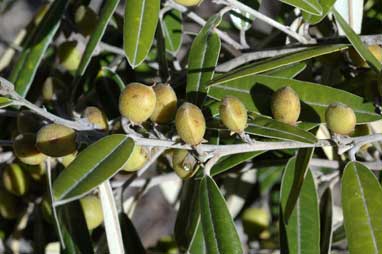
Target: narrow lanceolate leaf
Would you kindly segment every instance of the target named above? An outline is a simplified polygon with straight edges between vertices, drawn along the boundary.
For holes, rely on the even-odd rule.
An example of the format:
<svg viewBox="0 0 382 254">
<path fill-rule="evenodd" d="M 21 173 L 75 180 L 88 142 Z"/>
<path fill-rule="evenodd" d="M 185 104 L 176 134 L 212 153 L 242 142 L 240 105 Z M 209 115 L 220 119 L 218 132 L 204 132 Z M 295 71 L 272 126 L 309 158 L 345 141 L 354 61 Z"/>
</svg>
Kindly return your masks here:
<svg viewBox="0 0 382 254">
<path fill-rule="evenodd" d="M 108 24 L 115 10 L 119 3 L 119 0 L 110 0 L 106 1 L 101 11 L 99 20 L 95 27 L 94 31 L 91 35 L 89 41 L 86 46 L 84 53 L 82 57 L 78 68 L 76 72 L 76 76 L 78 77 L 83 75 L 93 55 L 97 45 L 102 38 L 104 34 Z"/>
<path fill-rule="evenodd" d="M 301 9 L 302 10 L 314 15 L 322 15 L 323 10 L 318 0 L 279 0 L 285 3 L 296 7 Z"/>
<path fill-rule="evenodd" d="M 13 101 L 11 99 L 4 97 L 0 97 L 0 108 L 2 108 L 12 105 Z"/>
<path fill-rule="evenodd" d="M 166 50 L 174 54 L 179 50 L 182 43 L 182 33 L 183 29 L 182 14 L 180 11 L 174 9 L 165 13 L 161 22 L 163 34 L 165 39 L 165 42 Z"/>
<path fill-rule="evenodd" d="M 112 253 L 124 253 L 124 247 L 122 238 L 120 222 L 119 221 L 118 214 L 116 206 L 115 201 L 111 187 L 110 183 L 108 180 L 99 185 L 99 193 L 102 206 L 102 209 L 104 217 L 104 223 L 106 234 L 109 252 Z"/>
<path fill-rule="evenodd" d="M 323 85 L 291 79 L 278 77 L 274 77 L 262 75 L 257 75 L 248 77 L 222 84 L 210 86 L 208 92 L 208 96 L 220 100 L 227 95 L 237 96 L 245 105 L 248 111 L 260 113 L 263 115 L 271 115 L 270 106 L 271 97 L 276 90 L 285 86 L 291 86 L 297 93 L 301 101 L 301 114 L 299 119 L 305 122 L 318 123 L 325 121 L 325 111 L 328 105 L 335 102 L 341 102 L 351 107 L 356 114 L 358 123 L 374 121 L 381 118 L 375 111 L 375 106 L 371 103 L 365 103 L 363 98 L 342 90 Z"/>
<path fill-rule="evenodd" d="M 199 105 L 202 104 L 206 94 L 206 84 L 213 78 L 215 67 L 217 63 L 220 52 L 221 42 L 219 36 L 211 30 L 221 22 L 221 15 L 211 17 L 204 27 L 202 29 L 194 40 L 191 47 L 188 58 L 187 88 L 186 89 L 188 99 L 192 102 Z"/>
<path fill-rule="evenodd" d="M 309 169 L 309 163 L 314 151 L 314 148 L 302 148 L 298 150 L 296 158 L 292 158 L 289 163 L 291 167 L 294 166 L 294 170 L 290 191 L 286 203 L 282 206 L 284 221 L 287 223 L 297 203 L 306 175 Z"/>
<path fill-rule="evenodd" d="M 233 254 L 238 254 L 243 253 L 240 240 L 233 221 L 225 201 L 216 184 L 212 178 L 206 175 L 201 181 L 200 194 L 200 199 L 201 221 L 206 245 L 207 253 L 212 254 L 224 254 L 228 253 Z"/>
<path fill-rule="evenodd" d="M 318 23 L 325 18 L 328 13 L 336 1 L 337 0 L 320 0 L 319 2 L 323 10 L 321 15 L 317 16 L 318 15 L 313 15 L 307 12 L 303 12 L 303 16 L 305 21 L 311 24 L 316 24 Z M 347 1 L 349 0 L 345 0 Z"/>
<path fill-rule="evenodd" d="M 235 70 L 220 75 L 209 82 L 209 85 L 220 84 L 235 80 L 254 75 L 255 74 L 260 73 L 278 68 L 287 65 L 300 62 L 309 59 L 322 55 L 328 54 L 345 49 L 349 46 L 341 44 L 339 45 L 319 46 L 311 48 L 297 52 L 287 54 L 277 57 L 272 58 L 259 62 L 252 64 L 247 65 Z"/>
<path fill-rule="evenodd" d="M 320 248 L 321 254 L 329 254 L 331 249 L 332 240 L 333 232 L 333 223 L 332 219 L 333 215 L 333 204 L 331 191 L 330 187 L 328 187 L 323 194 L 320 200 L 320 219 L 321 227 Z"/>
<path fill-rule="evenodd" d="M 256 151 L 254 152 L 250 152 L 237 154 L 223 157 L 212 167 L 211 171 L 211 175 L 214 176 L 223 173 L 242 163 L 252 159 L 264 153 L 266 151 Z"/>
<path fill-rule="evenodd" d="M 287 243 L 285 247 L 281 248 L 283 253 L 298 254 L 320 254 L 320 231 L 319 210 L 317 193 L 312 173 L 308 169 L 305 180 L 302 186 L 300 195 L 287 224 L 285 223 L 281 223 L 282 230 L 281 231 L 281 243 Z M 281 207 L 285 207 L 292 189 L 294 174 L 296 160 L 294 158 L 288 162 L 282 179 L 281 192 Z"/>
<path fill-rule="evenodd" d="M 15 85 L 15 91 L 24 97 L 27 95 L 38 68 L 49 45 L 57 31 L 60 24 L 61 18 L 65 11 L 69 1 L 63 0 L 57 0 L 53 2 L 48 11 L 44 16 L 40 24 L 36 29 L 23 49 L 13 70 L 8 79 Z"/>
<path fill-rule="evenodd" d="M 187 253 L 194 254 L 206 254 L 208 253 L 207 250 L 205 243 L 203 232 L 203 229 L 201 223 L 199 222 L 197 226 L 195 234 L 190 244 L 190 245 L 189 249 Z"/>
<path fill-rule="evenodd" d="M 54 196 L 57 201 L 76 197 L 85 194 L 115 174 L 125 163 L 129 157 L 134 145 L 133 140 L 124 135 L 116 134 L 104 138 L 91 145 L 81 152 L 75 160 L 71 163 L 69 167 L 62 172 L 53 183 Z"/>
<path fill-rule="evenodd" d="M 342 14 L 341 15 L 349 25 L 356 33 L 356 34 L 360 34 L 362 29 L 362 24 L 364 9 L 364 0 L 336 0 L 334 7 L 338 13 Z M 345 34 L 342 28 L 340 26 L 339 29 L 339 35 L 344 36 Z"/>
<path fill-rule="evenodd" d="M 307 67 L 307 64 L 303 62 L 299 63 L 298 63 L 280 67 L 280 68 L 265 72 L 264 75 L 275 76 L 279 77 L 292 78 L 296 77 L 299 74 Z"/>
<path fill-rule="evenodd" d="M 351 254 L 359 254 L 370 253 L 375 254 L 382 253 L 382 218 L 381 214 L 382 208 L 382 189 L 375 175 L 370 170 L 360 163 L 356 162 L 351 162 L 347 164 L 342 177 L 342 186 L 341 190 L 344 219 L 345 232 L 348 243 L 348 247 Z"/>
<path fill-rule="evenodd" d="M 368 49 L 362 42 L 360 38 L 343 18 L 340 13 L 333 9 L 333 13 L 336 19 L 340 26 L 343 30 L 347 38 L 351 43 L 355 49 L 360 55 L 363 58 L 369 63 L 369 65 L 373 67 L 376 71 L 380 72 L 382 69 L 382 65 Z"/>
<path fill-rule="evenodd" d="M 158 21 L 160 6 L 160 0 L 127 0 L 125 4 L 124 29 L 124 48 L 129 64 L 134 68 L 142 63 L 147 55 L 152 45 Z"/>
</svg>

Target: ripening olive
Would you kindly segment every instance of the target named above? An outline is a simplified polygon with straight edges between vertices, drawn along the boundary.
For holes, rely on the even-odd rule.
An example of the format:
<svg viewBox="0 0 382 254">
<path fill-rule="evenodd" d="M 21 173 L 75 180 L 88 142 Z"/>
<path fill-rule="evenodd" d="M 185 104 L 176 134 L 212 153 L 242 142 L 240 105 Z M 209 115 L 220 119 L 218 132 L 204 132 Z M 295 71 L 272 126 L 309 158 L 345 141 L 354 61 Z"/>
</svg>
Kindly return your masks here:
<svg viewBox="0 0 382 254">
<path fill-rule="evenodd" d="M 81 54 L 77 48 L 77 42 L 75 41 L 67 41 L 63 43 L 58 47 L 58 57 L 61 64 L 69 71 L 73 71 L 77 69 L 80 63 L 81 58 Z"/>
<path fill-rule="evenodd" d="M 132 172 L 136 171 L 143 167 L 149 157 L 147 150 L 139 145 L 135 145 L 132 152 L 131 153 L 130 157 L 128 159 L 122 169 L 125 171 Z"/>
<path fill-rule="evenodd" d="M 23 110 L 17 114 L 17 128 L 19 132 L 19 133 L 23 134 L 24 133 L 36 133 L 43 125 L 42 118 L 39 116 L 28 110 Z"/>
<path fill-rule="evenodd" d="M 356 116 L 353 110 L 348 106 L 342 103 L 332 103 L 334 104 L 330 104 L 326 110 L 325 115 L 326 123 L 328 128 L 333 132 L 337 134 L 343 135 L 347 135 L 351 134 L 354 130 L 356 123 Z"/>
<path fill-rule="evenodd" d="M 279 121 L 285 123 L 292 125 L 296 125 L 296 123 L 299 117 L 301 109 L 300 106 L 300 101 L 298 96 L 296 92 L 290 87 L 283 87 L 278 90 L 273 94 L 271 102 L 271 108 L 274 119 Z"/>
<path fill-rule="evenodd" d="M 99 226 L 103 221 L 103 215 L 102 206 L 99 198 L 95 196 L 87 196 L 83 198 L 80 201 L 82 207 L 88 230 L 92 230 Z"/>
<path fill-rule="evenodd" d="M 36 137 L 35 134 L 27 133 L 24 134 L 21 134 L 17 136 L 14 140 L 13 148 L 16 156 L 20 161 L 26 164 L 31 165 L 38 165 L 42 163 L 45 159 L 47 157 L 38 150 L 37 149 L 35 145 L 36 141 Z"/>
<path fill-rule="evenodd" d="M 95 25 L 98 21 L 98 17 L 96 13 L 89 7 L 88 6 L 80 5 L 75 12 L 74 19 L 75 23 L 77 26 L 78 30 L 82 35 L 87 36 L 91 34 L 94 30 L 96 26 Z"/>
<path fill-rule="evenodd" d="M 248 236 L 251 239 L 255 238 L 259 238 L 260 234 L 269 226 L 270 220 L 269 214 L 263 209 L 261 208 L 247 208 L 243 213 L 241 217 L 243 225 L 244 231 Z"/>
<path fill-rule="evenodd" d="M 192 177 L 197 172 L 198 168 L 196 159 L 186 150 L 180 149 L 176 149 L 173 153 L 172 161 L 172 165 L 175 172 L 180 178 L 184 179 L 188 179 Z"/>
<path fill-rule="evenodd" d="M 119 109 L 122 116 L 125 117 L 133 123 L 140 124 L 150 118 L 155 109 L 156 101 L 156 96 L 154 91 L 152 87 L 144 85 L 140 83 L 134 83 L 128 84 L 121 94 L 119 100 Z"/>
<path fill-rule="evenodd" d="M 0 190 L 0 201 L 1 199 L 0 206 L 0 214 L 3 218 L 8 219 L 13 219 L 17 218 L 20 214 L 21 210 L 19 209 L 21 208 L 17 197 L 4 190 Z"/>
<path fill-rule="evenodd" d="M 183 141 L 191 145 L 196 145 L 200 144 L 203 140 L 204 135 L 206 130 L 206 126 L 205 119 L 201 110 L 196 106 L 190 103 L 185 102 L 177 111 L 175 120 L 176 124 L 176 129 L 178 134 Z"/>
<path fill-rule="evenodd" d="M 368 68 L 369 66 L 367 62 L 362 58 L 354 48 L 351 48 L 349 51 L 349 55 L 354 65 L 358 67 Z M 378 45 L 370 45 L 368 48 L 369 50 L 374 56 L 378 61 L 382 63 L 382 48 Z"/>
<path fill-rule="evenodd" d="M 177 103 L 177 97 L 174 91 L 170 85 L 168 84 L 159 84 L 154 87 L 154 91 L 156 95 L 156 104 L 155 109 L 150 118 L 151 120 L 152 121 L 161 124 L 167 123 L 174 119 L 175 113 L 176 113 Z"/>
<path fill-rule="evenodd" d="M 76 134 L 74 130 L 65 126 L 58 124 L 49 124 L 40 129 L 37 134 L 36 142 L 36 146 L 38 150 L 47 155 L 53 157 L 62 157 L 69 154 L 76 152 Z"/>
<path fill-rule="evenodd" d="M 23 195 L 27 192 L 29 185 L 28 179 L 27 177 L 21 168 L 18 164 L 13 163 L 6 166 L 3 171 L 3 184 L 6 190 L 13 194 L 17 196 L 21 196 Z"/>
<path fill-rule="evenodd" d="M 203 0 L 174 0 L 175 2 L 184 6 L 195 6 L 200 4 Z"/>
<path fill-rule="evenodd" d="M 223 123 L 231 132 L 238 133 L 243 133 L 244 130 L 247 126 L 247 111 L 244 105 L 238 98 L 231 96 L 228 96 L 224 97 L 220 105 L 219 112 L 220 110 L 220 117 Z"/>
<path fill-rule="evenodd" d="M 97 129 L 107 131 L 108 129 L 108 121 L 106 116 L 99 108 L 92 106 L 88 107 L 87 107 L 84 112 L 84 117 L 87 118 L 90 123 L 94 124 L 97 128 Z"/>
</svg>

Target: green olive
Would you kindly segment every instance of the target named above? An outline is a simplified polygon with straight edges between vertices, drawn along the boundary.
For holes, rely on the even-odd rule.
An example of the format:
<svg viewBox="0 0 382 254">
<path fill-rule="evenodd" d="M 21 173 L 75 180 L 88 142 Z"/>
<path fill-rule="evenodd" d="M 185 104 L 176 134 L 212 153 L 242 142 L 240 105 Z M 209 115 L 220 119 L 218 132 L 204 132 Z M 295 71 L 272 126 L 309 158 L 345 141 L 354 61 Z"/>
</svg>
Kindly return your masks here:
<svg viewBox="0 0 382 254">
<path fill-rule="evenodd" d="M 99 226 L 103 221 L 103 214 L 102 207 L 100 199 L 95 196 L 87 196 L 83 198 L 80 201 L 88 228 L 90 230 L 92 230 Z"/>
</svg>

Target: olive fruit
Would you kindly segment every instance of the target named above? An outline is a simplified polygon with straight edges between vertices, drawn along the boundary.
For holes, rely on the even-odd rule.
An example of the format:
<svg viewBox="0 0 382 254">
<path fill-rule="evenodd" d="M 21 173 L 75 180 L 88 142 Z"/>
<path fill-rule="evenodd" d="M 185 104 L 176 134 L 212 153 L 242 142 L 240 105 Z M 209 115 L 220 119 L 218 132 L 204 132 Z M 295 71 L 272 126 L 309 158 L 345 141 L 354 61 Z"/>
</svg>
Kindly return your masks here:
<svg viewBox="0 0 382 254">
<path fill-rule="evenodd" d="M 86 196 L 80 200 L 87 226 L 89 230 L 95 229 L 97 227 L 103 222 L 103 215 L 102 206 L 99 198 L 95 196 Z"/>
<path fill-rule="evenodd" d="M 89 7 L 88 6 L 80 5 L 76 10 L 74 16 L 74 20 L 78 30 L 82 35 L 87 36 L 91 34 L 94 31 L 95 27 L 96 22 L 97 24 L 98 17 L 96 13 Z"/>
<path fill-rule="evenodd" d="M 0 214 L 3 218 L 8 219 L 14 219 L 18 217 L 20 213 L 20 206 L 18 202 L 18 198 L 15 196 L 6 191 L 2 190 L 0 190 L 0 201 L 1 199 L 0 206 Z"/>
<path fill-rule="evenodd" d="M 356 116 L 353 110 L 348 106 L 342 103 L 336 103 L 330 104 L 326 110 L 325 114 L 325 118 L 327 126 L 332 132 L 338 134 L 343 135 L 347 135 L 351 134 L 354 130 L 356 123 Z"/>
<path fill-rule="evenodd" d="M 269 225 L 270 221 L 270 217 L 269 215 L 264 209 L 260 208 L 256 208 L 252 207 L 254 208 L 249 208 L 245 209 L 241 217 L 244 230 L 244 231 L 248 236 L 250 239 L 257 238 L 262 234 L 262 232 L 266 230 Z"/>
<path fill-rule="evenodd" d="M 38 165 L 33 165 L 23 164 L 21 165 L 22 169 L 30 175 L 32 179 L 36 181 L 40 181 L 45 173 L 46 169 L 45 163 L 42 163 Z"/>
<path fill-rule="evenodd" d="M 97 129 L 107 131 L 108 129 L 108 121 L 106 116 L 99 108 L 92 106 L 88 107 L 87 107 L 84 112 L 84 117 L 87 118 L 90 123 L 94 124 L 97 128 Z"/>
<path fill-rule="evenodd" d="M 128 159 L 122 169 L 125 171 L 132 172 L 136 171 L 143 167 L 146 162 L 147 161 L 149 156 L 147 150 L 139 145 L 135 145 Z"/>
<path fill-rule="evenodd" d="M 203 0 L 173 0 L 177 3 L 184 6 L 195 6 L 200 4 Z"/>
<path fill-rule="evenodd" d="M 28 180 L 26 175 L 18 164 L 13 163 L 8 165 L 4 168 L 2 178 L 3 176 L 3 184 L 5 189 L 11 193 L 17 196 L 21 196 L 25 194 L 27 191 L 29 186 Z"/>
<path fill-rule="evenodd" d="M 201 143 L 206 130 L 206 126 L 205 119 L 202 112 L 198 107 L 191 103 L 185 102 L 177 111 L 175 119 L 176 125 L 176 129 L 178 134 L 183 141 L 191 145 L 197 145 Z"/>
<path fill-rule="evenodd" d="M 354 65 L 358 67 L 368 68 L 369 66 L 367 62 L 362 58 L 354 48 L 351 48 L 349 51 L 349 55 Z M 382 48 L 378 45 L 370 45 L 368 48 L 369 50 L 374 56 L 378 61 L 378 62 L 382 62 Z"/>
<path fill-rule="evenodd" d="M 76 152 L 76 134 L 74 130 L 68 127 L 58 124 L 49 124 L 40 129 L 37 134 L 36 142 L 36 146 L 38 150 L 46 155 L 53 157 L 60 157 Z"/>
<path fill-rule="evenodd" d="M 56 101 L 58 98 L 63 92 L 64 86 L 62 81 L 54 77 L 48 77 L 45 81 L 42 87 L 42 96 L 44 101 L 47 102 Z"/>
<path fill-rule="evenodd" d="M 22 162 L 29 165 L 38 165 L 42 163 L 45 159 L 47 157 L 38 150 L 37 149 L 35 145 L 36 141 L 36 137 L 35 134 L 27 133 L 24 134 L 21 134 L 17 136 L 14 140 L 13 147 L 13 149 L 17 158 Z"/>
<path fill-rule="evenodd" d="M 196 159 L 186 150 L 181 149 L 177 149 L 173 152 L 172 161 L 172 165 L 175 172 L 180 178 L 184 179 L 188 179 L 192 177 L 197 172 L 198 168 Z"/>
<path fill-rule="evenodd" d="M 220 117 L 223 123 L 231 132 L 238 133 L 243 133 L 244 130 L 247 126 L 247 111 L 244 105 L 238 98 L 231 96 L 228 96 L 224 97 L 220 105 L 219 109 L 220 113 Z"/>
<path fill-rule="evenodd" d="M 17 128 L 20 134 L 21 133 L 36 133 L 43 125 L 43 123 L 41 117 L 28 110 L 23 110 L 18 113 L 17 118 Z"/>
<path fill-rule="evenodd" d="M 76 159 L 77 155 L 77 151 L 74 151 L 76 152 L 67 155 L 60 158 L 59 162 L 66 168 L 67 167 Z"/>
<path fill-rule="evenodd" d="M 58 46 L 58 56 L 59 60 L 63 67 L 64 67 L 69 71 L 73 71 L 77 69 L 80 63 L 81 58 L 81 54 L 77 48 L 77 42 L 75 41 L 67 41 Z"/>
<path fill-rule="evenodd" d="M 155 109 L 156 101 L 156 96 L 154 91 L 152 87 L 139 83 L 135 83 L 128 84 L 121 94 L 119 100 L 119 110 L 122 116 L 125 117 L 133 123 L 140 124 L 150 118 Z"/>
<path fill-rule="evenodd" d="M 151 120 L 152 121 L 161 124 L 167 123 L 174 119 L 174 117 L 176 112 L 177 104 L 177 97 L 174 91 L 170 85 L 168 84 L 159 84 L 154 87 L 154 91 L 156 95 L 156 102 L 155 109 L 150 118 Z"/>
<path fill-rule="evenodd" d="M 300 102 L 299 98 L 297 94 L 292 88 L 287 86 L 279 89 L 273 94 L 271 102 L 271 109 L 274 119 L 279 121 L 285 123 L 292 125 L 296 125 L 296 123 L 299 117 L 301 109 Z"/>
</svg>

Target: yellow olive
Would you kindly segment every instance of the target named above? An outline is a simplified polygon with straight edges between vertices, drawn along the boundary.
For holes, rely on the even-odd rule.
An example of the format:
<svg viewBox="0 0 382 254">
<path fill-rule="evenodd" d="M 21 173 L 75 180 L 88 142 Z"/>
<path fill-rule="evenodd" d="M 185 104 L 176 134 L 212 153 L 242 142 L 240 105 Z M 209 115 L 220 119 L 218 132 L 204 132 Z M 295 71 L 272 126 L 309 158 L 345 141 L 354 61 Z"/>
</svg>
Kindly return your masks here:
<svg viewBox="0 0 382 254">
<path fill-rule="evenodd" d="M 100 199 L 95 196 L 86 196 L 80 200 L 87 226 L 89 230 L 92 230 L 99 226 L 103 221 L 103 215 L 102 206 L 100 200 Z"/>
<path fill-rule="evenodd" d="M 77 151 L 75 152 L 70 154 L 62 157 L 60 159 L 60 163 L 66 168 L 76 159 L 77 155 Z"/>
<path fill-rule="evenodd" d="M 150 117 L 151 121 L 161 124 L 167 123 L 174 119 L 175 113 L 176 113 L 177 103 L 177 97 L 174 91 L 170 85 L 168 84 L 159 84 L 154 87 L 154 91 L 156 95 L 156 104 L 155 109 L 153 113 Z"/>
<path fill-rule="evenodd" d="M 41 117 L 28 110 L 23 110 L 17 114 L 17 128 L 20 133 L 36 133 L 42 126 L 43 125 Z"/>
<path fill-rule="evenodd" d="M 367 62 L 362 58 L 354 48 L 351 48 L 349 51 L 349 55 L 354 65 L 358 67 L 368 68 L 369 66 Z M 368 48 L 369 50 L 374 56 L 378 61 L 378 62 L 382 62 L 382 48 L 378 45 L 370 45 Z"/>
<path fill-rule="evenodd" d="M 173 0 L 177 3 L 184 6 L 195 6 L 200 4 L 203 0 Z"/>
<path fill-rule="evenodd" d="M 21 168 L 18 164 L 13 163 L 6 166 L 3 171 L 3 184 L 6 190 L 15 195 L 20 196 L 24 195 L 27 192 L 29 183 L 27 177 Z"/>
<path fill-rule="evenodd" d="M 76 134 L 74 130 L 65 126 L 58 124 L 49 124 L 40 129 L 38 133 L 37 132 L 36 145 L 37 149 L 43 153 L 51 157 L 62 157 L 70 154 L 76 152 Z"/>
<path fill-rule="evenodd" d="M 266 230 L 269 225 L 270 221 L 270 217 L 269 215 L 264 209 L 260 208 L 247 208 L 243 213 L 241 217 L 243 225 L 244 231 L 248 236 L 251 239 L 255 238 L 259 238 L 262 233 Z"/>
<path fill-rule="evenodd" d="M 84 117 L 88 119 L 89 122 L 97 126 L 97 129 L 107 131 L 108 129 L 108 121 L 106 116 L 99 108 L 92 106 L 88 107 L 87 107 L 84 112 Z"/>
<path fill-rule="evenodd" d="M 122 92 L 119 99 L 119 109 L 122 116 L 127 118 L 133 123 L 140 124 L 150 118 L 150 117 L 154 111 L 156 103 L 156 96 L 154 91 L 152 87 L 144 85 L 140 83 L 129 83 L 126 87 Z"/>
<path fill-rule="evenodd" d="M 196 106 L 190 103 L 185 102 L 177 111 L 175 120 L 176 124 L 176 129 L 178 134 L 183 141 L 191 145 L 196 145 L 200 144 L 203 140 L 204 135 L 206 130 L 206 125 L 204 116 L 200 109 Z"/>
<path fill-rule="evenodd" d="M 8 192 L 4 191 L 5 190 L 0 190 L 0 201 L 1 199 L 0 206 L 0 214 L 3 218 L 8 219 L 13 219 L 17 218 L 20 214 L 20 208 L 21 208 L 19 204 L 18 198 Z"/>
<path fill-rule="evenodd" d="M 296 125 L 296 123 L 299 117 L 301 109 L 300 105 L 300 101 L 298 96 L 296 92 L 290 87 L 283 87 L 278 90 L 273 94 L 271 102 L 271 108 L 274 119 L 279 121 L 285 123 L 292 125 Z"/>
<path fill-rule="evenodd" d="M 172 161 L 172 165 L 175 172 L 180 178 L 184 179 L 188 179 L 192 177 L 197 172 L 198 168 L 196 159 L 186 150 L 180 149 L 176 149 L 173 153 Z"/>
<path fill-rule="evenodd" d="M 122 169 L 125 171 L 132 172 L 136 171 L 143 167 L 144 165 L 147 161 L 149 157 L 148 153 L 144 148 L 139 145 L 135 145 L 131 154 L 129 158 L 125 164 Z"/>
<path fill-rule="evenodd" d="M 45 159 L 47 157 L 38 150 L 37 149 L 35 145 L 36 141 L 36 137 L 35 134 L 27 133 L 24 134 L 21 134 L 17 136 L 14 140 L 13 148 L 16 156 L 20 161 L 26 164 L 33 165 L 38 165 L 42 163 Z"/>
<path fill-rule="evenodd" d="M 60 93 L 63 93 L 63 87 L 64 89 L 63 83 L 62 81 L 56 78 L 52 77 L 48 77 L 45 81 L 42 87 L 42 96 L 45 102 L 46 101 L 47 102 L 56 101 L 60 95 Z"/>
<path fill-rule="evenodd" d="M 75 41 L 67 41 L 63 43 L 58 47 L 58 57 L 61 64 L 69 71 L 73 71 L 77 69 L 80 63 L 81 57 L 81 55 L 79 51 L 76 46 L 77 46 L 77 42 Z"/>
<path fill-rule="evenodd" d="M 223 123 L 231 132 L 238 133 L 243 133 L 244 130 L 247 126 L 247 111 L 244 105 L 238 98 L 231 96 L 228 96 L 224 97 L 220 105 L 219 112 L 220 110 L 220 117 Z"/>
<path fill-rule="evenodd" d="M 328 128 L 333 132 L 337 134 L 343 135 L 347 135 L 351 134 L 354 130 L 356 123 L 356 116 L 354 112 L 351 108 L 344 104 L 340 103 L 332 103 L 334 104 L 330 104 L 326 110 L 325 115 L 326 123 Z"/>
<path fill-rule="evenodd" d="M 98 17 L 96 13 L 90 8 L 88 6 L 80 5 L 75 12 L 74 19 L 75 23 L 77 26 L 79 32 L 85 36 L 87 36 L 91 34 L 94 30 L 98 21 Z"/>
</svg>

